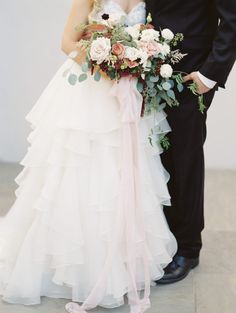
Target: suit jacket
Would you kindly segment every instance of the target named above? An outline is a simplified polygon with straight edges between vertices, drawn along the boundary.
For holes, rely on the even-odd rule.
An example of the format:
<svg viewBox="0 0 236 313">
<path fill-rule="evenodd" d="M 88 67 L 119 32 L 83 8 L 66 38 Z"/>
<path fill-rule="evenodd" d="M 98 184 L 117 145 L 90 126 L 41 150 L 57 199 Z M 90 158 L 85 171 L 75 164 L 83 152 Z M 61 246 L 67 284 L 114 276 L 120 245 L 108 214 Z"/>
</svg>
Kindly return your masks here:
<svg viewBox="0 0 236 313">
<path fill-rule="evenodd" d="M 189 54 L 175 68 L 189 73 L 198 70 L 206 77 L 217 82 L 220 87 L 224 87 L 226 81 L 235 61 L 236 55 L 236 0 L 147 0 L 147 13 L 152 13 L 153 23 L 156 29 L 170 28 L 175 33 L 180 32 L 184 34 L 185 38 L 179 48 L 184 52 Z"/>
</svg>

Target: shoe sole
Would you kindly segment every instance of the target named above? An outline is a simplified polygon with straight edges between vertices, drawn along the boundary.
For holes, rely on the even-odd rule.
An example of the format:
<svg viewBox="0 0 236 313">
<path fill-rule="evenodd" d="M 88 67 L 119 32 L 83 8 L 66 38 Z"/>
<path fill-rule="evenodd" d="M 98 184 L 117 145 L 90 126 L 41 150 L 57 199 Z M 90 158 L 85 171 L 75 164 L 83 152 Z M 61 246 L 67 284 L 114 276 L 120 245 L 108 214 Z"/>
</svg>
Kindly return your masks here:
<svg viewBox="0 0 236 313">
<path fill-rule="evenodd" d="M 163 285 L 172 284 L 178 282 L 186 278 L 190 272 L 192 270 L 198 266 L 199 264 L 199 262 L 198 262 L 194 264 L 193 264 L 191 268 L 182 276 L 178 278 L 174 279 L 170 279 L 162 280 L 162 279 L 158 281 L 154 281 L 157 282 L 155 283 L 159 285 Z"/>
</svg>

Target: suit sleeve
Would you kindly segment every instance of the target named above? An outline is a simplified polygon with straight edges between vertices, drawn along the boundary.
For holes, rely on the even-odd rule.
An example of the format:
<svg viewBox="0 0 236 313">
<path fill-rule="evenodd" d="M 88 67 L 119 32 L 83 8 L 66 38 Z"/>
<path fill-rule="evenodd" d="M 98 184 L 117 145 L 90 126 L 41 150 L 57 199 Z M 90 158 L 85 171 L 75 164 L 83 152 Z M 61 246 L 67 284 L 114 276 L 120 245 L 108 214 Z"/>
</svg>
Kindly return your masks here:
<svg viewBox="0 0 236 313">
<path fill-rule="evenodd" d="M 232 68 L 234 64 L 236 56 L 236 0 L 215 0 L 218 13 L 220 21 L 213 44 L 212 49 L 206 61 L 199 70 L 203 75 L 212 80 L 217 82 L 220 87 L 225 88 L 225 84 Z"/>
</svg>

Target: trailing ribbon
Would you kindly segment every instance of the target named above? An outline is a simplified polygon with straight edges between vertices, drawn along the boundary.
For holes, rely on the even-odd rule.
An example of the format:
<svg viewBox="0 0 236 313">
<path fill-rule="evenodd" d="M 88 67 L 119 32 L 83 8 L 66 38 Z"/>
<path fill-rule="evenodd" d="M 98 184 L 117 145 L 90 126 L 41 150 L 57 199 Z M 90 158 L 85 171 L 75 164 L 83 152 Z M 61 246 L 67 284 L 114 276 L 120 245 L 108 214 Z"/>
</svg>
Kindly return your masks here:
<svg viewBox="0 0 236 313">
<path fill-rule="evenodd" d="M 71 302 L 66 305 L 66 310 L 70 313 L 86 313 L 86 309 L 91 309 L 97 306 L 102 300 L 106 290 L 106 284 L 113 262 L 121 238 L 125 237 L 125 242 L 126 262 L 128 277 L 128 297 L 130 308 L 130 313 L 144 313 L 150 306 L 150 277 L 148 256 L 149 252 L 147 245 L 145 236 L 144 221 L 141 199 L 140 179 L 139 156 L 139 122 L 142 109 L 143 98 L 136 88 L 137 80 L 131 77 L 125 77 L 112 86 L 111 95 L 117 98 L 120 106 L 121 120 L 121 191 L 120 195 L 118 215 L 116 219 L 116 223 L 105 264 L 100 276 L 96 284 L 88 297 L 82 305 Z M 138 287 L 136 282 L 137 272 L 137 259 L 142 261 L 145 283 L 144 296 L 140 300 L 139 292 L 140 286 Z"/>
</svg>

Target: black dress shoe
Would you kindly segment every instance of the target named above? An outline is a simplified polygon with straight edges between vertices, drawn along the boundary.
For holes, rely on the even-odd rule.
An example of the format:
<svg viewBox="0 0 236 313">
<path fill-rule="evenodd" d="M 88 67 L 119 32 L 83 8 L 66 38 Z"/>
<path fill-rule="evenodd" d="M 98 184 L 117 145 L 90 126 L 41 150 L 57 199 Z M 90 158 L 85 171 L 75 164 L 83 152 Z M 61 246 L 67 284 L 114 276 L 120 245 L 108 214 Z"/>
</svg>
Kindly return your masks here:
<svg viewBox="0 0 236 313">
<path fill-rule="evenodd" d="M 158 284 L 169 284 L 177 282 L 185 278 L 189 273 L 194 268 L 199 265 L 199 258 L 188 258 L 176 255 L 173 259 L 173 261 L 165 268 L 165 272 L 164 276 L 159 280 L 155 282 Z"/>
</svg>

